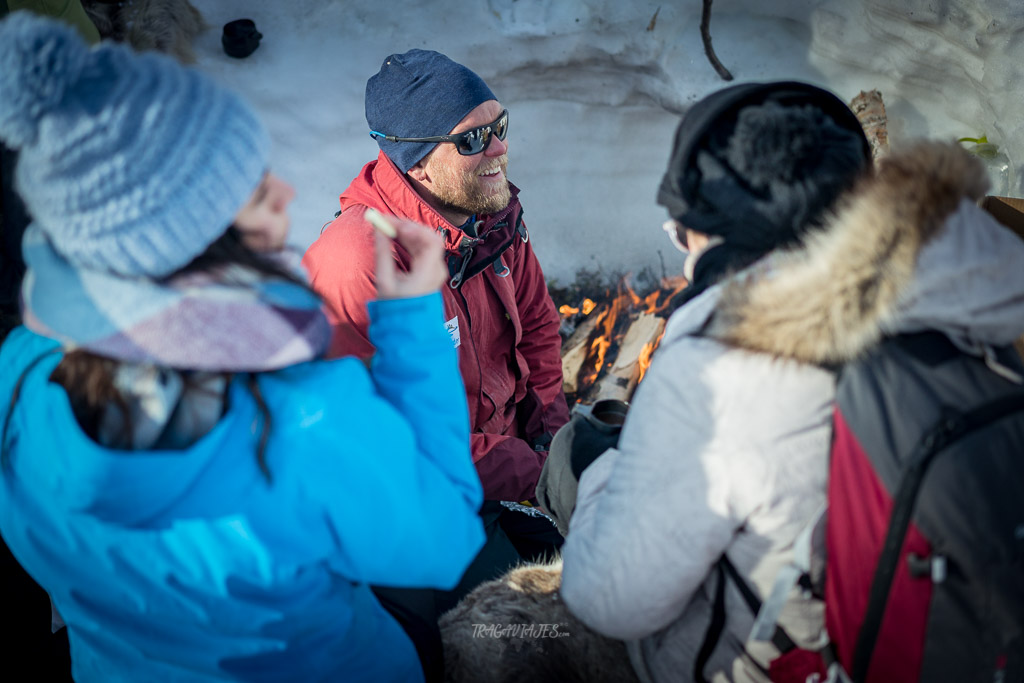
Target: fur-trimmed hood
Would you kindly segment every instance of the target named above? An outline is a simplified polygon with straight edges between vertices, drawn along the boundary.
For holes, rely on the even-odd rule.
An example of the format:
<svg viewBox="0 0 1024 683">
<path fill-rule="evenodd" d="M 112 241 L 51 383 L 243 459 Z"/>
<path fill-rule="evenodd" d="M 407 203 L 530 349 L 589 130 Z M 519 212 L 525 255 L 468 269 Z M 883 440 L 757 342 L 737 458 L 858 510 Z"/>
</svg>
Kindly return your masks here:
<svg viewBox="0 0 1024 683">
<path fill-rule="evenodd" d="M 734 346 L 817 364 L 844 362 L 857 356 L 887 334 L 935 329 L 945 333 L 964 350 L 1011 343 L 1024 332 L 1024 242 L 977 206 L 988 185 L 981 163 L 954 144 L 923 142 L 881 160 L 874 174 L 853 189 L 824 227 L 810 234 L 799 249 L 775 253 L 724 283 L 705 334 Z"/>
</svg>

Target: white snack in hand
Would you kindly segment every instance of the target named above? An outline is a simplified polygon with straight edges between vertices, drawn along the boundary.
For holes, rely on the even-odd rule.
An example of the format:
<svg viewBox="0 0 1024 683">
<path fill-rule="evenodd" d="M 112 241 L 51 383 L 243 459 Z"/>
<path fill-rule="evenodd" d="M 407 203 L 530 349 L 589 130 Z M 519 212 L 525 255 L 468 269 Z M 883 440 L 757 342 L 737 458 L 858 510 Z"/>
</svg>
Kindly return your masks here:
<svg viewBox="0 0 1024 683">
<path fill-rule="evenodd" d="M 395 228 L 380 212 L 372 208 L 367 208 L 364 214 L 365 219 L 376 229 L 389 238 L 394 239 L 397 235 Z"/>
</svg>

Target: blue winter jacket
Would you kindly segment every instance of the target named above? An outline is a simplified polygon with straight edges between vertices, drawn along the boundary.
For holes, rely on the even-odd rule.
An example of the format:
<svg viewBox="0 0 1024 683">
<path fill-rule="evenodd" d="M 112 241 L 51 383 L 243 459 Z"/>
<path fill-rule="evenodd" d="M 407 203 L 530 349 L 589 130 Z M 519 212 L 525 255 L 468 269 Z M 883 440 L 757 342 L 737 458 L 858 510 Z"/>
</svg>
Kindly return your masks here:
<svg viewBox="0 0 1024 683">
<path fill-rule="evenodd" d="M 273 483 L 266 482 L 255 461 L 258 411 L 251 393 L 237 377 L 229 387 L 229 409 L 212 431 L 184 451 L 115 451 L 97 445 L 79 429 L 63 387 L 47 380 L 61 357 L 54 342 L 18 327 L 0 349 L 0 421 L 11 413 L 6 436 L 8 466 L 0 476 L 0 531 L 18 560 L 49 593 L 68 626 L 76 681 L 419 681 L 423 676 L 413 645 L 394 619 L 379 605 L 367 584 L 451 589 L 484 542 L 477 513 L 483 494 L 469 454 L 466 400 L 450 338 L 444 330 L 440 295 L 426 297 L 370 303 L 371 333 L 377 351 L 369 372 L 359 360 L 315 361 L 258 376 L 259 387 L 273 417 L 266 457 Z M 24 375 L 19 398 L 9 411 L 14 384 Z"/>
</svg>

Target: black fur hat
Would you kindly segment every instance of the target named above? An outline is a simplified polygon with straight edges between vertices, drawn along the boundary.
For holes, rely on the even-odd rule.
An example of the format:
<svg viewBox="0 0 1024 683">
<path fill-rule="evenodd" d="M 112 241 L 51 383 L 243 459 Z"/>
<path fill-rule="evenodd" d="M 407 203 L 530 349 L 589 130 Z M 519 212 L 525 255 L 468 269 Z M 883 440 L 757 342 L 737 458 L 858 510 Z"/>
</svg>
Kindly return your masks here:
<svg viewBox="0 0 1024 683">
<path fill-rule="evenodd" d="M 684 116 L 676 132 L 671 158 L 659 189 L 657 202 L 667 208 L 671 216 L 687 227 L 700 232 L 720 236 L 737 247 L 762 252 L 793 242 L 816 221 L 871 163 L 871 149 L 859 121 L 847 105 L 830 92 L 808 84 L 796 82 L 747 83 L 717 91 L 694 105 Z"/>
</svg>

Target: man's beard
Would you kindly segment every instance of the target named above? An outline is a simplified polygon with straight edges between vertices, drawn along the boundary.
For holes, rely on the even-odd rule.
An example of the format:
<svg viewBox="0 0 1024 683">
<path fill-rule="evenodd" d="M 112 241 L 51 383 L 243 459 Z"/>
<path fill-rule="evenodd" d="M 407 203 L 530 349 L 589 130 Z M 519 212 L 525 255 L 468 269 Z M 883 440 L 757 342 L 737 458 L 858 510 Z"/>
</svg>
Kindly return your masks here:
<svg viewBox="0 0 1024 683">
<path fill-rule="evenodd" d="M 447 166 L 439 165 L 434 174 L 435 183 L 431 192 L 441 208 L 458 213 L 470 215 L 492 214 L 506 208 L 511 198 L 511 194 L 507 179 L 507 157 L 503 156 L 498 164 L 505 179 L 498 191 L 486 195 L 478 175 L 480 168 L 466 174 L 456 171 Z M 494 169 L 493 165 L 488 167 Z"/>
</svg>

